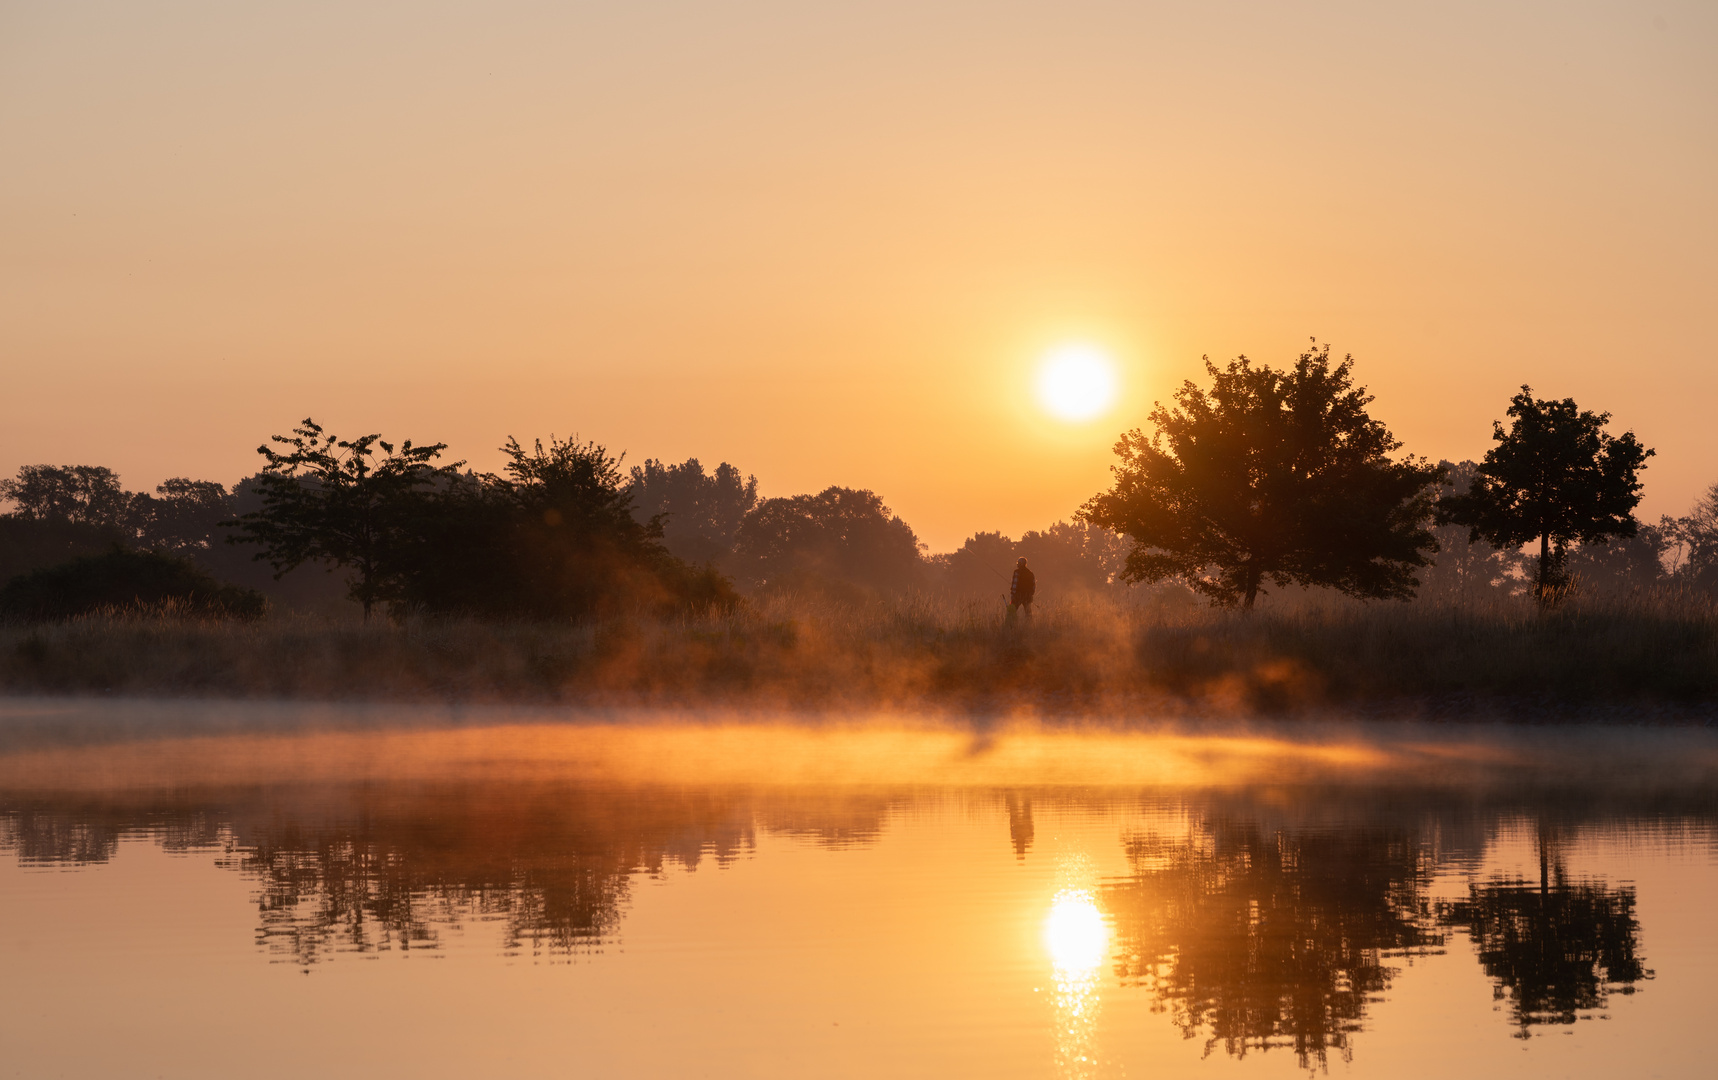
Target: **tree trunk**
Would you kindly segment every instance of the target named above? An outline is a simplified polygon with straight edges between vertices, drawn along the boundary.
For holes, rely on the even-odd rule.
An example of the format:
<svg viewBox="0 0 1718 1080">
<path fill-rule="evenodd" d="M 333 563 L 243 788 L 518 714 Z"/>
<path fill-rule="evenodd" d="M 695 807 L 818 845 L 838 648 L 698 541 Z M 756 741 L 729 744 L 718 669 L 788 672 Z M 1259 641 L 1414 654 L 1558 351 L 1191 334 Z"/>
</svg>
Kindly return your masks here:
<svg viewBox="0 0 1718 1080">
<path fill-rule="evenodd" d="M 1536 595 L 1541 606 L 1548 606 L 1551 601 L 1548 588 L 1549 566 L 1549 533 L 1541 533 L 1541 539 L 1537 575 Z"/>
<path fill-rule="evenodd" d="M 1246 589 L 1243 604 L 1243 612 L 1249 612 L 1253 610 L 1260 579 L 1258 574 L 1249 568 L 1246 573 Z"/>
</svg>

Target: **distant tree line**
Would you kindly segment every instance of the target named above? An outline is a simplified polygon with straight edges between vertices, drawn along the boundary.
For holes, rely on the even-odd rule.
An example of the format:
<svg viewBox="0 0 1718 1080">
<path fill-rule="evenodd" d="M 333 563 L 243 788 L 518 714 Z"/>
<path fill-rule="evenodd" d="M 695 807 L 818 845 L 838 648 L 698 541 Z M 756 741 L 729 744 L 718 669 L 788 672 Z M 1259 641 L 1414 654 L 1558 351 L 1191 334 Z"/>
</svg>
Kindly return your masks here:
<svg viewBox="0 0 1718 1080">
<path fill-rule="evenodd" d="M 872 491 L 833 486 L 815 494 L 762 498 L 756 478 L 725 462 L 708 472 L 698 458 L 622 468 L 621 457 L 580 439 L 505 443 L 500 473 L 480 473 L 443 459 L 445 445 L 334 436 L 310 419 L 259 448 L 264 468 L 235 485 L 173 477 L 149 493 L 128 492 L 107 467 L 30 465 L 0 484 L 0 614 L 40 618 L 171 601 L 188 611 L 258 615 L 267 599 L 284 608 L 329 611 L 347 600 L 362 610 L 527 618 L 582 618 L 626 611 L 729 610 L 745 596 L 784 592 L 850 601 L 916 590 L 985 602 L 1004 593 L 1014 560 L 1027 557 L 1049 597 L 1120 592 L 1141 583 L 1191 590 L 1217 604 L 1250 608 L 1269 591 L 1326 588 L 1357 597 L 1467 602 L 1490 596 L 1529 595 L 1548 605 L 1571 593 L 1624 593 L 1672 587 L 1718 593 L 1718 483 L 1683 517 L 1642 525 L 1633 515 L 1649 450 L 1631 434 L 1609 435 L 1608 416 L 1520 391 L 1482 462 L 1394 457 L 1401 444 L 1367 410 L 1373 399 L 1353 379 L 1353 361 L 1316 346 L 1281 371 L 1240 357 L 1221 368 L 1207 361 L 1209 388 L 1190 382 L 1148 416 L 1154 431 L 1123 434 L 1112 488 L 1088 501 L 1074 518 L 1016 538 L 979 531 L 950 553 L 931 556 L 910 527 Z"/>
</svg>

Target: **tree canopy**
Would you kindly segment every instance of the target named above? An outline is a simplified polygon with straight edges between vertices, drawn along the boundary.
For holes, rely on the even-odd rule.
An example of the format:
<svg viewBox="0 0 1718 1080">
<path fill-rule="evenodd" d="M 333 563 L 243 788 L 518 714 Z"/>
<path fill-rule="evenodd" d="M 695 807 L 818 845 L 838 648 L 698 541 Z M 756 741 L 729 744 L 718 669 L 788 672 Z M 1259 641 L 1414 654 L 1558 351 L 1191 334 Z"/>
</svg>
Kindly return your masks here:
<svg viewBox="0 0 1718 1080">
<path fill-rule="evenodd" d="M 1580 410 L 1573 399 L 1537 400 L 1525 384 L 1505 412 L 1513 420 L 1507 432 L 1501 422 L 1494 422 L 1494 444 L 1481 462 L 1468 493 L 1444 500 L 1439 509 L 1440 520 L 1468 527 L 1471 539 L 1484 539 L 1498 548 L 1517 548 L 1535 540 L 1540 543 L 1535 592 L 1542 603 L 1550 602 L 1563 584 L 1569 544 L 1597 544 L 1613 537 L 1634 537 L 1639 526 L 1632 513 L 1642 496 L 1639 474 L 1654 451 L 1640 444 L 1631 431 L 1614 437 L 1603 430 L 1611 414 Z"/>
<path fill-rule="evenodd" d="M 547 444 L 536 440 L 529 450 L 512 438 L 501 448 L 509 461 L 501 474 L 466 475 L 444 486 L 427 504 L 400 556 L 400 603 L 426 611 L 509 617 L 578 618 L 641 609 L 731 607 L 737 598 L 728 582 L 713 570 L 692 568 L 662 547 L 660 520 L 635 518 L 632 490 L 624 484 L 619 460 L 598 443 L 551 437 Z"/>
<path fill-rule="evenodd" d="M 67 466 L 34 465 L 21 467 L 15 479 L 0 480 L 0 496 L 12 501 L 17 517 L 39 521 L 56 520 L 83 525 L 118 527 L 125 523 L 132 496 L 125 492 L 116 473 L 103 466 Z"/>
<path fill-rule="evenodd" d="M 757 586 L 792 585 L 806 588 L 832 583 L 882 590 L 906 588 L 918 582 L 923 567 L 918 539 L 908 524 L 896 515 L 871 491 L 831 486 L 818 494 L 764 500 L 744 521 L 739 531 L 736 559 L 742 578 Z"/>
<path fill-rule="evenodd" d="M 415 446 L 409 439 L 397 448 L 374 433 L 343 441 L 308 418 L 288 436 L 272 436 L 282 451 L 265 444 L 257 449 L 267 463 L 258 480 L 264 508 L 241 517 L 239 542 L 257 543 L 262 549 L 257 556 L 274 566 L 277 577 L 307 561 L 321 561 L 351 570 L 350 597 L 362 605 L 366 619 L 376 604 L 397 597 L 399 589 L 399 550 L 410 541 L 409 523 L 419 509 L 413 499 L 436 481 L 456 477 L 459 464 L 435 465 L 445 444 Z"/>
<path fill-rule="evenodd" d="M 944 589 L 961 597 L 995 596 L 1007 592 L 1017 557 L 1026 557 L 1041 583 L 1039 596 L 1067 597 L 1075 594 L 1092 593 L 1123 586 L 1118 577 L 1125 566 L 1128 542 L 1120 535 L 1085 521 L 1057 521 L 1044 530 L 1029 530 L 1017 541 L 999 532 L 979 532 L 968 538 L 958 550 L 932 558 Z"/>
<path fill-rule="evenodd" d="M 181 553 L 208 550 L 228 539 L 218 527 L 220 523 L 235 517 L 235 501 L 221 483 L 174 477 L 158 485 L 153 495 L 140 493 L 131 497 L 129 516 L 142 539 L 150 546 Z"/>
<path fill-rule="evenodd" d="M 697 457 L 680 464 L 665 464 L 653 458 L 631 469 L 629 487 L 635 502 L 634 514 L 644 520 L 661 518 L 664 545 L 677 557 L 695 564 L 722 564 L 733 551 L 741 523 L 759 502 L 757 477 L 742 476 L 738 468 L 724 461 L 708 474 Z"/>
<path fill-rule="evenodd" d="M 1409 599 L 1436 543 L 1427 528 L 1432 488 L 1444 473 L 1421 458 L 1391 459 L 1401 443 L 1366 411 L 1373 398 L 1352 382 L 1352 357 L 1333 363 L 1327 346 L 1315 346 L 1282 371 L 1240 356 L 1221 369 L 1206 359 L 1210 391 L 1188 380 L 1176 394 L 1174 409 L 1158 404 L 1149 416 L 1155 432 L 1129 431 L 1116 444 L 1115 486 L 1085 503 L 1080 514 L 1085 520 L 1125 534 L 1135 542 L 1122 573 L 1128 580 L 1154 582 L 1176 577 L 1218 605 L 1251 608 L 1265 584 L 1325 586 L 1359 597 Z"/>
</svg>

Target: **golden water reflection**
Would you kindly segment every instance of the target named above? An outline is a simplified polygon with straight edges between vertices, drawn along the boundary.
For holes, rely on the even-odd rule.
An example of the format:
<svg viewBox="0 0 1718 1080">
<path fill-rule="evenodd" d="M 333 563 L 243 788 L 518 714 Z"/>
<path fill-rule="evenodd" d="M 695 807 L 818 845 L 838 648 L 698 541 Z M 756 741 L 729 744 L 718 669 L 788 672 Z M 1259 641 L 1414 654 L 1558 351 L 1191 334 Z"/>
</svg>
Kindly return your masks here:
<svg viewBox="0 0 1718 1080">
<path fill-rule="evenodd" d="M 1182 835 L 1133 834 L 1124 841 L 1132 873 L 1107 885 L 1104 902 L 1115 912 L 1125 958 L 1115 969 L 1121 982 L 1147 990 L 1187 1038 L 1203 1038 L 1207 1054 L 1217 1047 L 1238 1058 L 1254 1050 L 1291 1049 L 1302 1065 L 1325 1064 L 1331 1051 L 1346 1059 L 1367 1015 L 1408 960 L 1439 951 L 1446 942 L 1425 897 L 1437 856 L 1419 829 L 1366 826 L 1306 829 L 1217 813 Z"/>
<path fill-rule="evenodd" d="M 946 1013 L 950 1040 L 977 1016 L 994 1018 L 960 1054 L 994 1054 L 1000 1066 L 1031 1056 L 1062 1078 L 1109 1075 L 1168 1060 L 1156 1032 L 1192 1045 L 1193 1059 L 1262 1056 L 1302 1069 L 1368 1061 L 1368 1047 L 1405 987 L 1436 972 L 1446 1013 L 1496 1009 L 1498 1040 L 1595 1027 L 1581 1020 L 1682 1010 L 1688 1002 L 1656 987 L 1635 1004 L 1667 963 L 1696 964 L 1703 979 L 1718 977 L 1718 939 L 1708 920 L 1653 932 L 1628 865 L 1603 852 L 1621 850 L 1651 869 L 1666 843 L 1699 853 L 1681 869 L 1710 884 L 1718 809 L 1711 785 L 1515 784 L 1070 788 L 625 783 L 484 768 L 477 774 L 280 780 L 253 773 L 241 784 L 91 784 L 0 785 L 0 847 L 22 870 L 97 868 L 122 863 L 140 842 L 211 865 L 249 890 L 250 951 L 326 979 L 330 960 L 447 954 L 456 941 L 503 959 L 575 966 L 624 983 L 628 929 L 647 912 L 655 977 L 628 1002 L 631 1012 L 665 1009 L 661 979 L 697 980 L 699 958 L 728 947 L 724 981 L 761 980 L 768 1010 L 827 997 L 817 1039 L 833 1040 L 871 1010 L 870 1047 Z M 27 932 L 44 940 L 76 938 L 78 927 L 44 924 Z M 737 991 L 722 981 L 693 999 L 708 1010 Z M 810 1041 L 807 1056 L 861 1054 L 851 1045 Z M 875 1018 L 919 992 L 895 1029 Z M 1129 1066 L 1120 1047 L 1158 1046 Z M 771 999 L 770 984 L 798 988 Z"/>
<path fill-rule="evenodd" d="M 1057 1072 L 1063 1078 L 1081 1078 L 1098 1075 L 1097 1043 L 1100 970 L 1108 954 L 1108 929 L 1091 891 L 1072 887 L 1059 890 L 1044 921 L 1044 941 L 1052 962 L 1053 974 Z"/>
</svg>

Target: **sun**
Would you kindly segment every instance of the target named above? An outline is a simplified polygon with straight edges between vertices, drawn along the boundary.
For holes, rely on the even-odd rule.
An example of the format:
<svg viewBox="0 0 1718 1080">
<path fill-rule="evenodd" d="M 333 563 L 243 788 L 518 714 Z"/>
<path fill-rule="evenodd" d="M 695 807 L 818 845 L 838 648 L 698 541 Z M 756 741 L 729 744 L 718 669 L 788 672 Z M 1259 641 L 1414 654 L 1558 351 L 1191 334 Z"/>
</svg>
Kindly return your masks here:
<svg viewBox="0 0 1718 1080">
<path fill-rule="evenodd" d="M 1114 401 L 1118 385 L 1115 363 L 1104 350 L 1089 344 L 1075 343 L 1058 346 L 1045 355 L 1038 368 L 1037 391 L 1041 402 L 1047 411 L 1059 419 L 1076 422 L 1094 419 L 1108 412 Z"/>
</svg>

